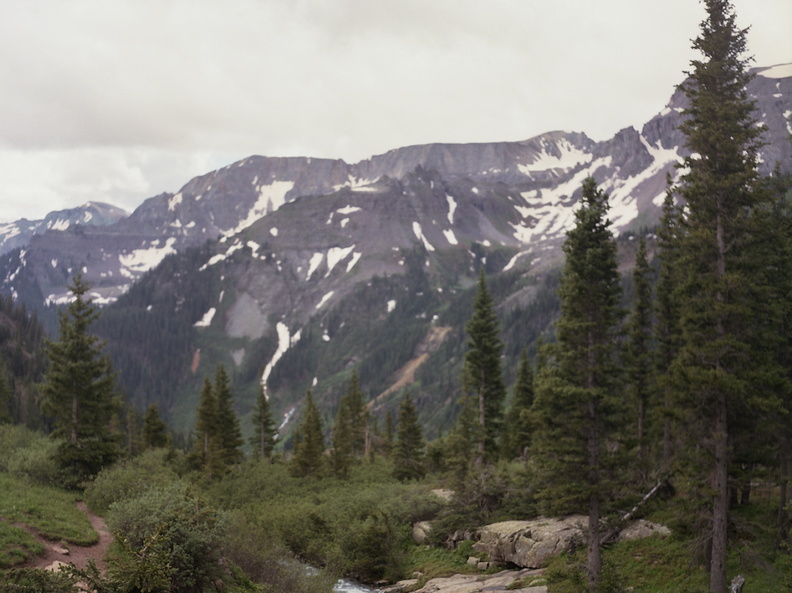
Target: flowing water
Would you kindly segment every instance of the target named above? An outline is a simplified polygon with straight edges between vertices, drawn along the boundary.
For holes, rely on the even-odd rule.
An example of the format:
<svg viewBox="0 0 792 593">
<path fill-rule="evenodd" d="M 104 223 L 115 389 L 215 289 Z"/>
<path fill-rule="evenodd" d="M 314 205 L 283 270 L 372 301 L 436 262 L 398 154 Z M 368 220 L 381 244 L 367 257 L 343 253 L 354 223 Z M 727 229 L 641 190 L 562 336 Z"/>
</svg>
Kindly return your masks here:
<svg viewBox="0 0 792 593">
<path fill-rule="evenodd" d="M 336 584 L 332 590 L 338 593 L 375 593 L 379 591 L 379 589 L 367 587 L 367 586 L 345 579 L 341 579 Z"/>
</svg>

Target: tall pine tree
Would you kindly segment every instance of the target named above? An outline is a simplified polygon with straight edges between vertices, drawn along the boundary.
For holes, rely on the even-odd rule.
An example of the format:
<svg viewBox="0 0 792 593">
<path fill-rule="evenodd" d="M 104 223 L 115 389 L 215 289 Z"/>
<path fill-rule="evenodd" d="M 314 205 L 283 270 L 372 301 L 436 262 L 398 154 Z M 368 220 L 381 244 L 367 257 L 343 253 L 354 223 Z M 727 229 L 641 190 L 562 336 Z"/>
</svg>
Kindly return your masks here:
<svg viewBox="0 0 792 593">
<path fill-rule="evenodd" d="M 425 444 L 418 418 L 417 410 L 413 404 L 410 393 L 406 392 L 400 406 L 397 429 L 397 436 L 393 456 L 393 476 L 400 481 L 423 478 L 426 472 L 425 449 Z"/>
<path fill-rule="evenodd" d="M 294 452 L 290 463 L 289 470 L 292 475 L 299 477 L 314 476 L 319 477 L 323 465 L 324 447 L 324 440 L 321 416 L 313 398 L 310 388 L 306 395 L 306 402 L 302 422 L 295 436 Z"/>
<path fill-rule="evenodd" d="M 497 454 L 497 442 L 503 422 L 503 409 L 506 392 L 502 371 L 500 357 L 504 347 L 499 336 L 499 323 L 495 313 L 494 303 L 488 289 L 482 268 L 480 272 L 473 314 L 466 327 L 468 338 L 468 350 L 465 355 L 463 383 L 463 387 L 476 398 L 478 406 L 478 421 L 481 433 L 477 455 L 477 464 L 481 465 L 487 460 L 492 460 Z"/>
<path fill-rule="evenodd" d="M 575 212 L 576 224 L 568 233 L 563 249 L 566 257 L 559 290 L 561 313 L 556 325 L 557 343 L 546 346 L 550 355 L 545 366 L 539 370 L 533 414 L 537 420 L 533 451 L 541 481 L 540 496 L 549 510 L 565 512 L 588 509 L 588 580 L 590 592 L 596 590 L 602 565 L 599 526 L 606 509 L 616 463 L 613 452 L 623 421 L 623 399 L 618 389 L 617 353 L 621 291 L 616 256 L 616 245 L 609 227 L 608 213 L 608 195 L 597 189 L 594 180 L 589 177 L 584 181 L 580 208 Z"/>
<path fill-rule="evenodd" d="M 707 476 L 712 494 L 709 539 L 711 543 L 710 592 L 727 592 L 726 570 L 731 444 L 737 436 L 735 420 L 743 421 L 761 407 L 747 400 L 756 391 L 758 375 L 764 364 L 752 355 L 753 330 L 761 326 L 757 317 L 758 291 L 757 262 L 752 256 L 751 241 L 757 236 L 753 214 L 763 195 L 756 191 L 758 155 L 762 131 L 753 118 L 754 104 L 747 91 L 746 31 L 736 27 L 734 10 L 728 0 L 705 0 L 707 15 L 693 46 L 703 58 L 692 61 L 688 79 L 681 87 L 689 102 L 682 127 L 691 155 L 683 160 L 687 170 L 681 178 L 680 192 L 686 203 L 685 231 L 680 248 L 680 267 L 684 270 L 682 319 L 683 339 L 676 374 L 690 398 L 694 434 L 700 435 L 696 446 L 707 453 L 707 466 L 701 469 L 702 476 Z"/>
<path fill-rule="evenodd" d="M 654 338 L 656 345 L 654 385 L 658 408 L 662 411 L 662 441 L 661 466 L 664 471 L 669 471 L 673 450 L 672 428 L 676 415 L 674 383 L 671 379 L 671 369 L 679 349 L 680 340 L 678 287 L 679 283 L 678 248 L 680 237 L 679 213 L 676 204 L 670 175 L 667 175 L 667 190 L 663 205 L 663 211 L 657 233 L 659 268 L 656 286 Z"/>
<path fill-rule="evenodd" d="M 640 237 L 632 276 L 633 284 L 633 301 L 628 330 L 627 362 L 628 372 L 628 383 L 632 398 L 636 407 L 636 438 L 640 461 L 646 461 L 647 435 L 647 410 L 650 392 L 650 380 L 652 368 L 652 354 L 650 348 L 650 342 L 652 335 L 652 325 L 651 314 L 652 310 L 651 289 L 649 279 L 650 272 L 647 256 L 645 239 Z"/>
<path fill-rule="evenodd" d="M 118 423 L 120 403 L 115 391 L 115 378 L 109 358 L 101 352 L 103 345 L 96 336 L 89 333 L 89 328 L 99 315 L 98 309 L 86 296 L 89 286 L 78 273 L 69 287 L 74 297 L 65 310 L 59 312 L 59 341 L 45 341 L 45 349 L 50 363 L 42 389 L 44 413 L 54 419 L 53 437 L 63 439 L 56 456 L 58 463 L 67 473 L 69 485 L 74 486 L 95 475 L 103 467 L 113 462 L 120 455 L 120 437 L 113 425 Z"/>
<path fill-rule="evenodd" d="M 259 394 L 257 398 L 253 416 L 253 423 L 254 435 L 250 440 L 256 456 L 269 459 L 273 452 L 276 442 L 278 434 L 267 395 L 265 386 L 261 385 L 259 390 Z"/>
<path fill-rule="evenodd" d="M 141 439 L 143 447 L 147 449 L 166 447 L 169 445 L 169 438 L 167 430 L 167 425 L 160 416 L 159 409 L 157 404 L 152 403 L 148 407 L 144 415 L 141 430 Z"/>
<path fill-rule="evenodd" d="M 526 452 L 531 440 L 531 417 L 530 413 L 534 399 L 533 372 L 525 348 L 521 353 L 514 389 L 514 396 L 512 405 L 507 416 L 507 422 L 505 434 L 503 451 L 506 458 L 511 459 L 518 457 L 525 460 Z"/>
<path fill-rule="evenodd" d="M 222 458 L 226 466 L 241 462 L 244 457 L 241 448 L 243 441 L 238 417 L 233 407 L 233 395 L 230 385 L 230 380 L 224 366 L 221 364 L 216 367 L 215 377 L 214 392 L 217 403 L 217 428 Z"/>
</svg>

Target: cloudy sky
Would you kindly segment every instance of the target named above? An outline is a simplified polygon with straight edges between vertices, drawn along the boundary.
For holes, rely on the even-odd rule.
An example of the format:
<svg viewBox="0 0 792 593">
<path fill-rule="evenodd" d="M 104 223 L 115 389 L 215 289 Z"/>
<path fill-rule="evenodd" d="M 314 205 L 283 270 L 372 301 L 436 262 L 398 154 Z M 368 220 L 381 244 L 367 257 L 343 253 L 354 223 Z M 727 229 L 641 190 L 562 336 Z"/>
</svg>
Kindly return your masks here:
<svg viewBox="0 0 792 593">
<path fill-rule="evenodd" d="M 131 210 L 149 196 L 178 189 L 191 178 L 253 154 L 342 158 L 351 163 L 402 146 L 435 142 L 473 142 L 521 140 L 555 129 L 582 131 L 599 141 L 626 126 L 642 124 L 663 108 L 695 53 L 689 48 L 705 12 L 698 0 L 292 0 L 4 0 L 0 28 L 0 221 L 41 218 L 48 211 L 73 207 L 90 200 L 110 202 Z M 791 0 L 733 0 L 740 26 L 751 26 L 748 51 L 762 67 L 792 61 Z"/>
</svg>

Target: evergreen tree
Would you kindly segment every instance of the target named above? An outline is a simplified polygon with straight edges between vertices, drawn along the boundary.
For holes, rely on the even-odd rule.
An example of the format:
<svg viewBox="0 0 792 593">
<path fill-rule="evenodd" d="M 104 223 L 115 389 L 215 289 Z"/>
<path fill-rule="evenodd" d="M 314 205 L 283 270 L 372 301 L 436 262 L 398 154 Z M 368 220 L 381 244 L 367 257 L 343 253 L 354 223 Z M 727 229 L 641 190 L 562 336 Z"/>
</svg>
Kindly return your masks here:
<svg viewBox="0 0 792 593">
<path fill-rule="evenodd" d="M 481 437 L 478 445 L 477 462 L 480 466 L 485 460 L 493 458 L 497 452 L 497 439 L 502 427 L 503 409 L 506 391 L 502 373 L 500 357 L 503 350 L 503 345 L 499 337 L 499 323 L 495 313 L 494 304 L 488 289 L 482 268 L 479 277 L 477 294 L 474 303 L 474 312 L 466 327 L 469 348 L 465 355 L 464 370 L 464 386 L 476 397 L 478 405 L 478 422 L 480 427 Z"/>
<path fill-rule="evenodd" d="M 480 427 L 478 423 L 478 400 L 472 395 L 463 391 L 460 403 L 461 407 L 454 427 L 446 439 L 446 464 L 450 468 L 456 489 L 464 488 L 468 477 L 472 470 L 471 466 L 475 458 L 474 454 L 480 441 Z"/>
<path fill-rule="evenodd" d="M 53 437 L 63 439 L 56 456 L 58 464 L 68 473 L 68 478 L 72 486 L 94 476 L 103 467 L 113 462 L 120 455 L 120 438 L 114 427 L 120 408 L 114 385 L 115 379 L 109 358 L 101 352 L 103 345 L 96 336 L 89 333 L 89 328 L 99 315 L 98 308 L 85 298 L 90 286 L 77 274 L 69 287 L 75 299 L 65 309 L 59 312 L 59 341 L 45 341 L 45 350 L 50 362 L 42 388 L 43 412 L 54 419 Z"/>
<path fill-rule="evenodd" d="M 369 414 L 368 410 L 363 402 L 363 394 L 360 388 L 357 372 L 353 371 L 349 387 L 342 401 L 348 410 L 350 437 L 352 453 L 358 457 L 362 457 L 365 451 L 366 436 L 369 420 Z"/>
<path fill-rule="evenodd" d="M 667 472 L 670 466 L 672 454 L 672 424 L 674 420 L 674 386 L 670 378 L 672 365 L 677 356 L 680 340 L 678 289 L 678 244 L 680 240 L 679 215 L 676 205 L 670 175 L 666 175 L 667 189 L 663 205 L 663 212 L 657 232 L 657 238 L 659 269 L 656 287 L 654 338 L 657 348 L 655 359 L 655 388 L 662 411 L 662 468 Z"/>
<path fill-rule="evenodd" d="M 167 429 L 167 425 L 161 418 L 157 404 L 152 403 L 148 407 L 144 415 L 141 430 L 141 436 L 142 444 L 145 449 L 167 447 L 169 444 L 169 438 Z"/>
<path fill-rule="evenodd" d="M 400 406 L 398 421 L 396 442 L 393 455 L 393 476 L 400 481 L 423 478 L 426 473 L 425 450 L 425 444 L 418 418 L 417 410 L 414 406 L 409 392 L 406 392 Z"/>
<path fill-rule="evenodd" d="M 218 415 L 218 401 L 210 378 L 205 378 L 201 392 L 196 416 L 195 439 L 193 455 L 199 465 L 209 477 L 217 477 L 222 475 L 226 469 L 219 430 Z"/>
<path fill-rule="evenodd" d="M 640 460 L 645 461 L 646 439 L 647 408 L 649 400 L 652 363 L 652 355 L 649 344 L 652 334 L 651 313 L 652 309 L 651 292 L 649 277 L 650 272 L 647 256 L 645 239 L 640 237 L 632 276 L 633 282 L 633 301 L 628 330 L 627 360 L 628 366 L 628 382 L 631 396 L 637 408 L 637 441 Z"/>
<path fill-rule="evenodd" d="M 756 392 L 764 362 L 756 359 L 750 347 L 755 338 L 750 333 L 763 325 L 756 308 L 762 301 L 757 292 L 763 290 L 756 273 L 758 263 L 751 255 L 751 241 L 760 234 L 754 213 L 764 196 L 756 191 L 758 155 L 762 130 L 753 119 L 754 102 L 748 97 L 747 88 L 746 31 L 736 28 L 734 12 L 729 0 L 705 0 L 707 15 L 693 46 L 704 58 L 692 61 L 688 79 L 681 87 L 689 102 L 681 128 L 692 156 L 685 158 L 680 191 L 686 203 L 685 231 L 680 248 L 680 265 L 684 271 L 683 341 L 676 374 L 690 398 L 694 434 L 700 435 L 696 444 L 712 461 L 700 474 L 711 477 L 712 507 L 709 539 L 711 543 L 710 592 L 727 592 L 726 566 L 728 522 L 730 446 L 738 436 L 736 421 L 743 422 L 760 408 Z"/>
<path fill-rule="evenodd" d="M 217 403 L 217 428 L 222 456 L 225 465 L 239 463 L 244 457 L 241 448 L 243 441 L 238 417 L 233 408 L 233 396 L 228 375 L 223 365 L 216 366 L 214 392 Z"/>
<path fill-rule="evenodd" d="M 298 477 L 313 476 L 319 476 L 323 464 L 324 440 L 321 417 L 318 409 L 314 401 L 310 388 L 306 395 L 306 403 L 302 422 L 295 436 L 295 443 L 293 456 L 291 460 L 289 469 L 291 474 Z"/>
<path fill-rule="evenodd" d="M 353 458 L 353 443 L 355 436 L 353 432 L 351 414 L 351 409 L 348 403 L 346 394 L 340 400 L 332 434 L 330 459 L 334 475 L 340 478 L 346 478 L 348 477 Z"/>
<path fill-rule="evenodd" d="M 617 465 L 613 452 L 623 420 L 623 401 L 618 392 L 617 343 L 621 292 L 616 256 L 616 245 L 608 226 L 608 195 L 597 189 L 594 180 L 589 177 L 584 181 L 580 208 L 575 212 L 576 224 L 568 233 L 563 248 L 566 258 L 559 290 L 561 313 L 556 325 L 557 343 L 546 346 L 551 355 L 539 372 L 534 413 L 538 421 L 532 448 L 541 479 L 540 497 L 549 509 L 568 512 L 588 507 L 588 580 L 590 592 L 596 590 L 601 568 L 599 524 L 604 514 L 613 475 Z"/>
<path fill-rule="evenodd" d="M 4 365 L 0 362 L 0 424 L 12 422 L 12 415 L 11 413 L 13 401 L 13 394 Z"/>
<path fill-rule="evenodd" d="M 526 451 L 530 443 L 531 435 L 531 419 L 530 412 L 534 399 L 533 373 L 525 348 L 521 353 L 514 390 L 514 397 L 512 405 L 507 417 L 507 424 L 504 442 L 504 456 L 509 459 L 517 457 L 525 459 Z"/>
<path fill-rule="evenodd" d="M 383 447 L 383 452 L 385 456 L 389 456 L 391 452 L 394 440 L 395 424 L 392 410 L 387 410 L 386 415 L 386 426 Z"/>
<path fill-rule="evenodd" d="M 263 458 L 270 458 L 273 452 L 278 435 L 278 430 L 274 421 L 266 391 L 262 384 L 259 391 L 253 417 L 254 436 L 249 440 L 254 449 L 255 454 Z"/>
</svg>

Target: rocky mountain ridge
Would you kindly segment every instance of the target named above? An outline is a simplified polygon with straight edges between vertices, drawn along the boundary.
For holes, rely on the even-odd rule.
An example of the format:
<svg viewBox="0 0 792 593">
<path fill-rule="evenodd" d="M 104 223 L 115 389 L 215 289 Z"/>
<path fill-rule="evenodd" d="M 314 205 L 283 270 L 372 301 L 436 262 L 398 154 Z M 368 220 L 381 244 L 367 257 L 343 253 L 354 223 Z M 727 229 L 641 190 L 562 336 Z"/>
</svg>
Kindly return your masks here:
<svg viewBox="0 0 792 593">
<path fill-rule="evenodd" d="M 196 378 L 220 361 L 235 369 L 245 412 L 260 381 L 270 388 L 277 413 L 289 415 L 303 390 L 312 385 L 331 411 L 338 385 L 353 367 L 363 365 L 361 380 L 378 394 L 388 387 L 387 376 L 408 361 L 433 324 L 455 325 L 446 342 L 459 342 L 460 321 L 447 321 L 482 265 L 491 276 L 508 275 L 500 302 L 502 311 L 523 310 L 523 317 L 511 325 L 529 324 L 528 308 L 542 293 L 542 275 L 559 263 L 561 242 L 572 223 L 583 180 L 591 174 L 610 196 L 613 227 L 620 234 L 655 224 L 666 188 L 666 173 L 674 176 L 685 149 L 678 129 L 684 98 L 677 90 L 667 107 L 638 130 L 626 128 L 607 141 L 596 142 L 582 133 L 552 132 L 521 142 L 414 146 L 393 150 L 355 164 L 333 159 L 251 157 L 191 180 L 179 192 L 151 197 L 129 215 L 103 227 L 79 225 L 31 236 L 27 244 L 0 257 L 0 287 L 34 309 L 67 301 L 67 282 L 76 271 L 82 271 L 98 304 L 112 304 L 106 317 L 141 327 L 156 316 L 161 327 L 178 322 L 168 335 L 183 335 L 171 385 L 155 385 L 148 378 L 165 358 L 177 355 L 161 345 L 169 338 L 154 326 L 145 336 L 105 327 L 116 356 L 136 358 L 127 374 L 129 396 L 139 405 L 155 401 L 190 426 Z M 783 171 L 792 171 L 792 65 L 760 69 L 748 90 L 757 100 L 757 116 L 767 129 L 762 159 L 765 174 L 778 163 Z M 437 344 L 438 357 L 456 361 L 457 354 Z M 436 367 L 453 376 L 453 364 L 439 361 Z"/>
</svg>

